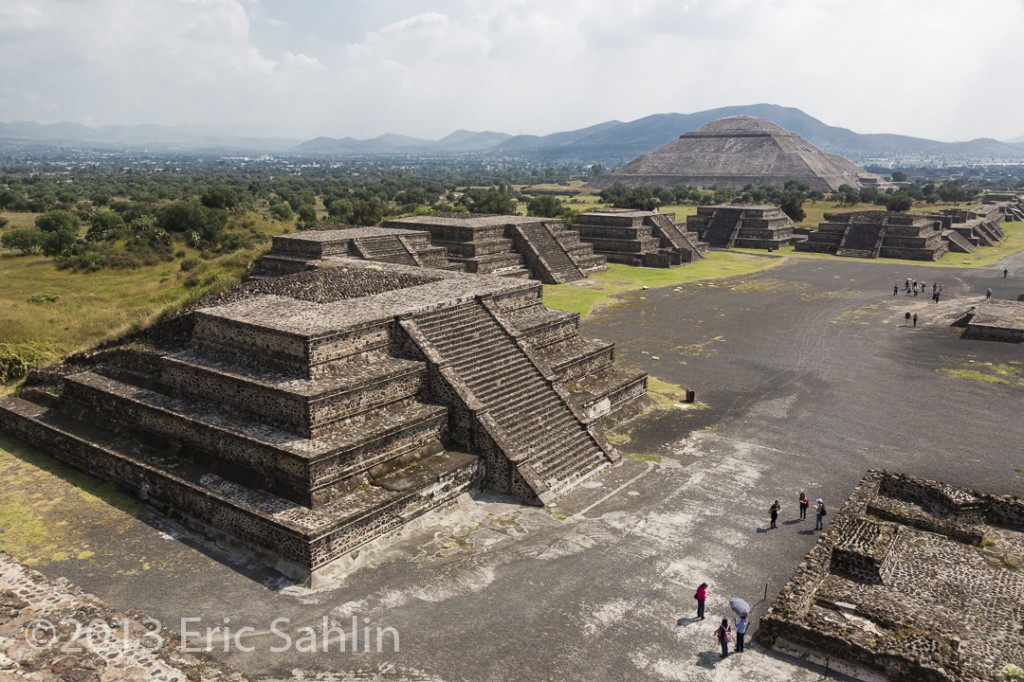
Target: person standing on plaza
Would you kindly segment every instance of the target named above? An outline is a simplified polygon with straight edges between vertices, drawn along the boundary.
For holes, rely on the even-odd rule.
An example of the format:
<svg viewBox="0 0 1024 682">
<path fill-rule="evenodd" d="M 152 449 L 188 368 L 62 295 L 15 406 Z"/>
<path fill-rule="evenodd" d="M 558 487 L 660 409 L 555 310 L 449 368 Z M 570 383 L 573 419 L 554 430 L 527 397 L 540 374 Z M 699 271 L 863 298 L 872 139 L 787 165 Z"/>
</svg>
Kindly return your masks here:
<svg viewBox="0 0 1024 682">
<path fill-rule="evenodd" d="M 918 317 L 917 313 L 914 313 L 912 317 L 913 325 L 915 327 L 916 327 L 918 319 Z"/>
<path fill-rule="evenodd" d="M 744 652 L 744 640 L 748 625 L 748 615 L 742 615 L 740 619 L 736 623 L 735 631 L 736 633 L 736 639 L 735 652 Z"/>
<path fill-rule="evenodd" d="M 822 499 L 818 498 L 816 502 L 816 525 L 815 530 L 823 530 L 823 517 L 828 513 Z"/>
<path fill-rule="evenodd" d="M 707 583 L 701 583 L 697 589 L 694 596 L 697 602 L 697 618 L 703 621 L 705 607 Z"/>
<path fill-rule="evenodd" d="M 1004 267 L 1003 273 L 1003 277 L 1004 279 L 1007 278 L 1008 274 L 1008 269 Z"/>
<path fill-rule="evenodd" d="M 809 506 L 809 499 L 806 495 L 805 491 L 801 491 L 799 494 L 799 507 L 800 519 L 806 519 L 806 513 Z"/>
<path fill-rule="evenodd" d="M 898 294 L 899 288 L 898 284 L 896 284 L 895 286 L 894 284 L 893 296 L 895 296 Z"/>
<path fill-rule="evenodd" d="M 992 295 L 992 291 L 989 287 L 985 289 L 985 294 L 986 300 L 990 299 Z"/>
<path fill-rule="evenodd" d="M 777 520 L 779 512 L 781 508 L 778 500 L 775 500 L 770 509 L 770 529 L 777 529 Z"/>
<path fill-rule="evenodd" d="M 716 629 L 715 636 L 721 647 L 721 658 L 727 657 L 728 653 L 728 645 L 732 640 L 731 628 L 727 619 L 723 618 L 720 627 Z"/>
</svg>

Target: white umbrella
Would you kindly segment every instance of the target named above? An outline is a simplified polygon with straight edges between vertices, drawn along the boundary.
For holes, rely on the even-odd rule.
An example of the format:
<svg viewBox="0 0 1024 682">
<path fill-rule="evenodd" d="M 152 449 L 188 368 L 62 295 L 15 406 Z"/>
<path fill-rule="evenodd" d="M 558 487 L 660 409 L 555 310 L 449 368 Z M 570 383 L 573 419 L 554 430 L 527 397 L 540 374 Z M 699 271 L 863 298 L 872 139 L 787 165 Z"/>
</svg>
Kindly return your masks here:
<svg viewBox="0 0 1024 682">
<path fill-rule="evenodd" d="M 734 597 L 729 600 L 730 606 L 735 613 L 744 618 L 750 614 L 751 609 L 748 603 L 743 599 Z"/>
</svg>

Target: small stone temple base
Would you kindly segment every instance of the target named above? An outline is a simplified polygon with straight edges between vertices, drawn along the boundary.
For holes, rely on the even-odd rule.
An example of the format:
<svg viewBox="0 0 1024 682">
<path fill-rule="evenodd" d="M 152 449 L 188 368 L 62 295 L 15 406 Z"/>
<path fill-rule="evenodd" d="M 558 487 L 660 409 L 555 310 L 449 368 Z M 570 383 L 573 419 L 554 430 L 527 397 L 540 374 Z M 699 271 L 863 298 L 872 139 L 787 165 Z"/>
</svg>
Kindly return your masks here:
<svg viewBox="0 0 1024 682">
<path fill-rule="evenodd" d="M 999 341 L 1018 343 L 1024 342 L 1024 301 L 988 300 L 973 307 L 954 323 L 953 326 L 964 327 L 965 331 L 962 338 L 971 339 Z"/>
<path fill-rule="evenodd" d="M 0 399 L 0 429 L 90 473 L 123 486 L 159 510 L 229 545 L 236 544 L 287 575 L 313 583 L 321 570 L 387 540 L 413 520 L 445 508 L 479 486 L 536 504 L 548 504 L 620 460 L 603 433 L 603 421 L 646 402 L 647 375 L 615 366 L 613 344 L 580 336 L 579 314 L 546 309 L 538 282 L 333 256 L 330 267 L 251 281 L 182 315 L 53 368 L 33 372 L 18 395 Z M 336 242 L 306 239 L 315 247 Z"/>
<path fill-rule="evenodd" d="M 943 483 L 882 471 L 869 471 L 839 512 L 826 516 L 826 530 L 762 619 L 757 637 L 764 645 L 839 669 L 864 680 L 969 682 L 1002 679 L 1001 671 L 1008 665 L 1024 666 L 1024 544 L 1024 500 L 958 488 Z"/>
</svg>

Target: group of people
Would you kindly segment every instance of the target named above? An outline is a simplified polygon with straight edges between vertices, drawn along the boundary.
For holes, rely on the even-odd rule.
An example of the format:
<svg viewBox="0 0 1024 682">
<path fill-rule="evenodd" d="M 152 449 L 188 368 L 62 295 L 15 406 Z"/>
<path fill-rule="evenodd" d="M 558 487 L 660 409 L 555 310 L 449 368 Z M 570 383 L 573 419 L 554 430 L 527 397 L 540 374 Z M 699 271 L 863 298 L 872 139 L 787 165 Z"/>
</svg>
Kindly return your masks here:
<svg viewBox="0 0 1024 682">
<path fill-rule="evenodd" d="M 729 644 L 735 641 L 735 652 L 743 652 L 745 636 L 748 628 L 749 613 L 741 613 L 735 624 L 735 631 L 734 631 L 727 618 L 723 618 L 720 626 L 715 630 L 714 634 L 721 647 L 721 658 L 725 658 L 729 652 Z M 707 583 L 701 583 L 698 587 L 694 596 L 697 601 L 697 619 L 704 620 L 705 603 L 707 596 Z M 733 633 L 735 632 L 735 639 Z"/>
<path fill-rule="evenodd" d="M 748 626 L 749 613 L 739 613 L 739 618 L 735 623 L 735 629 L 729 622 L 727 618 L 723 618 L 721 624 L 715 631 L 715 636 L 721 647 L 721 658 L 725 658 L 729 652 L 729 644 L 735 641 L 735 652 L 742 652 L 744 648 L 744 641 Z M 697 620 L 704 620 L 708 586 L 706 582 L 700 584 L 695 591 L 694 598 L 697 603 Z M 828 514 L 823 499 L 818 498 L 815 503 L 816 526 L 814 530 L 823 530 L 823 517 Z M 805 491 L 800 491 L 798 498 L 799 510 L 799 519 L 807 519 L 807 512 L 810 506 L 810 500 Z M 779 500 L 775 500 L 770 508 L 770 528 L 777 529 L 777 521 L 781 508 Z"/>
<path fill-rule="evenodd" d="M 828 514 L 825 505 L 822 499 L 818 498 L 815 503 L 816 525 L 815 530 L 823 530 L 823 517 Z M 805 491 L 800 491 L 798 498 L 799 510 L 799 517 L 801 520 L 806 519 L 810 501 Z M 779 502 L 776 498 L 769 510 L 770 518 L 770 524 L 769 529 L 777 529 L 777 520 L 781 507 Z"/>
<path fill-rule="evenodd" d="M 918 282 L 908 277 L 905 282 L 905 291 L 906 295 L 911 295 L 916 296 L 926 290 L 926 284 L 923 282 Z M 934 303 L 938 303 L 942 294 L 942 284 L 936 283 L 932 283 L 932 299 Z M 894 284 L 893 297 L 899 294 L 899 284 Z"/>
</svg>

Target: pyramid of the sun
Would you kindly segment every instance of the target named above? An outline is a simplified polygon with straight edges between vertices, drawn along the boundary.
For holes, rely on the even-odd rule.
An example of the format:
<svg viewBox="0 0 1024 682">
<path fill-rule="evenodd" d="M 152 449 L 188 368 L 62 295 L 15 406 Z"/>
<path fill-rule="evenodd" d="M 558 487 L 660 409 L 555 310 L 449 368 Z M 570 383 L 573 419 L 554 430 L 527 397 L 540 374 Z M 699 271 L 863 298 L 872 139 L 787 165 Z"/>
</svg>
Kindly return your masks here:
<svg viewBox="0 0 1024 682">
<path fill-rule="evenodd" d="M 736 116 L 713 121 L 694 131 L 686 133 L 648 154 L 641 156 L 615 171 L 598 177 L 588 185 L 593 188 L 603 189 L 619 183 L 629 186 L 653 185 L 671 188 L 679 185 L 705 187 L 740 189 L 748 185 L 783 187 L 787 181 L 796 180 L 814 190 L 833 191 L 846 184 L 856 188 L 867 185 L 878 186 L 881 177 L 867 173 L 843 157 L 824 153 L 796 134 L 789 132 L 769 121 L 747 116 Z"/>
</svg>

